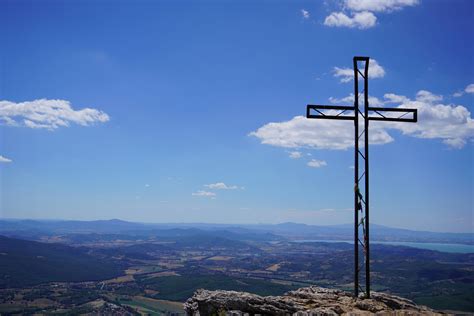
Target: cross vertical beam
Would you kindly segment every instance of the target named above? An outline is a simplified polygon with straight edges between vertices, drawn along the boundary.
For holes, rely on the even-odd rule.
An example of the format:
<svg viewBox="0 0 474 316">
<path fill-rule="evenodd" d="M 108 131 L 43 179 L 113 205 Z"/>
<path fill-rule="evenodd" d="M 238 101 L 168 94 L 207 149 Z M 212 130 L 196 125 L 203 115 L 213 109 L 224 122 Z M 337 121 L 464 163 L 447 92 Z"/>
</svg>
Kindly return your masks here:
<svg viewBox="0 0 474 316">
<path fill-rule="evenodd" d="M 364 90 L 364 120 L 365 140 L 364 142 L 365 154 L 365 219 L 363 226 L 365 223 L 364 240 L 365 245 L 364 250 L 365 259 L 366 281 L 366 297 L 370 299 L 370 254 L 369 231 L 369 165 L 369 112 L 368 89 L 368 74 L 369 58 L 367 57 L 365 61 Z"/>
<path fill-rule="evenodd" d="M 359 137 L 359 101 L 358 94 L 359 96 L 358 79 L 358 67 L 357 62 L 354 57 L 353 61 L 354 77 L 354 97 L 355 95 L 354 104 L 354 148 L 355 146 L 354 155 L 354 287 L 354 296 L 358 298 L 359 290 L 359 219 L 359 208 L 360 203 L 359 196 L 359 188 L 358 184 L 359 180 Z"/>
<path fill-rule="evenodd" d="M 354 166 L 354 293 L 355 297 L 359 297 L 359 292 L 362 291 L 365 298 L 370 298 L 370 266 L 369 219 L 369 120 L 396 122 L 417 122 L 417 109 L 402 108 L 370 107 L 368 89 L 369 65 L 370 57 L 353 57 L 354 81 L 354 106 L 325 105 L 307 105 L 306 117 L 312 119 L 321 119 L 354 120 Z M 360 76 L 364 81 L 362 94 L 360 91 L 359 81 Z M 360 109 L 359 98 L 363 93 L 363 111 Z M 364 152 L 362 155 L 359 144 L 363 135 L 363 142 Z M 359 246 L 362 246 L 363 261 L 361 266 Z M 361 278 L 365 278 L 365 288 L 362 287 L 359 282 Z M 359 68 L 359 63 L 363 63 L 363 69 Z M 364 185 L 362 188 L 360 183 L 363 178 Z M 363 241 L 360 240 L 359 234 L 362 233 Z M 358 120 L 363 119 L 363 124 Z M 410 114 L 413 116 L 405 117 Z"/>
<path fill-rule="evenodd" d="M 365 297 L 370 298 L 370 256 L 369 233 L 369 136 L 369 113 L 368 90 L 368 77 L 369 57 L 353 57 L 354 81 L 354 97 L 355 119 L 355 154 L 354 177 L 354 201 L 355 205 L 354 210 L 355 215 L 354 228 L 354 271 L 355 275 L 354 288 L 354 293 L 357 298 L 359 294 L 359 290 L 363 290 L 359 283 L 361 277 L 365 277 Z M 359 99 L 361 94 L 359 86 L 359 75 L 363 78 L 364 82 L 362 91 L 363 97 L 363 115 L 360 108 Z M 364 136 L 364 154 L 362 155 L 360 149 L 359 142 L 362 135 Z M 362 246 L 363 258 L 362 264 L 359 255 L 359 245 Z M 363 117 L 363 125 L 359 127 L 359 116 Z M 363 67 L 362 72 L 358 64 L 363 62 Z M 363 190 L 360 183 L 363 178 L 364 184 Z M 362 229 L 362 243 L 359 235 Z M 365 273 L 361 271 L 364 267 L 365 264 Z M 359 218 L 359 210 L 360 212 L 360 221 Z"/>
</svg>

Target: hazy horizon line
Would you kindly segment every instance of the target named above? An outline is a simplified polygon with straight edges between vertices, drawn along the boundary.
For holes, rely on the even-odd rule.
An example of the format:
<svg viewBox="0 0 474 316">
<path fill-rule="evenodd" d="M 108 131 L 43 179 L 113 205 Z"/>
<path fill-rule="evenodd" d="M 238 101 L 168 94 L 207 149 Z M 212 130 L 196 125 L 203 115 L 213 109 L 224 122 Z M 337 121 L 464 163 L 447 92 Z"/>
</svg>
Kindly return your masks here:
<svg viewBox="0 0 474 316">
<path fill-rule="evenodd" d="M 330 227 L 353 226 L 353 223 L 331 224 L 320 224 L 320 225 L 289 221 L 274 223 L 267 223 L 263 222 L 253 223 L 235 223 L 213 222 L 152 222 L 134 221 L 117 218 L 99 219 L 76 219 L 54 218 L 22 218 L 6 217 L 0 216 L 0 220 L 13 221 L 25 221 L 29 220 L 34 221 L 41 221 L 45 222 L 49 221 L 64 222 L 68 221 L 81 222 L 113 221 L 120 221 L 130 223 L 150 225 L 156 224 L 161 225 L 221 225 L 232 226 L 230 225 L 239 226 L 252 226 L 265 225 L 274 226 L 284 224 L 294 224 L 321 227 Z M 419 232 L 434 233 L 461 234 L 470 234 L 474 235 L 473 231 L 465 232 L 439 231 L 419 230 L 407 228 L 391 226 L 375 223 L 370 223 L 373 225 L 379 226 L 387 228 L 396 229 Z"/>
</svg>

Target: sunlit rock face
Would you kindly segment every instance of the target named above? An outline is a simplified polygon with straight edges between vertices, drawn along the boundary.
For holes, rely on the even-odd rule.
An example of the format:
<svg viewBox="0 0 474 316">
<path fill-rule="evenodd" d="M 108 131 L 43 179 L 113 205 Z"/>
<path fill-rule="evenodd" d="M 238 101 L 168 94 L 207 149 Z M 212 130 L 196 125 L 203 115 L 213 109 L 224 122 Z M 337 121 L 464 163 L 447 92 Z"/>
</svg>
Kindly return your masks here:
<svg viewBox="0 0 474 316">
<path fill-rule="evenodd" d="M 372 314 L 385 315 L 440 315 L 443 314 L 432 310 L 424 306 L 420 306 L 409 300 L 399 297 L 383 293 L 371 292 L 371 299 L 355 298 L 348 292 L 312 286 L 288 292 L 281 296 L 270 296 L 264 297 L 249 293 L 232 291 L 212 291 L 201 289 L 196 291 L 193 297 L 189 298 L 184 305 L 187 315 L 201 316 L 214 315 L 296 315 L 300 316 L 313 315 L 368 315 Z"/>
</svg>

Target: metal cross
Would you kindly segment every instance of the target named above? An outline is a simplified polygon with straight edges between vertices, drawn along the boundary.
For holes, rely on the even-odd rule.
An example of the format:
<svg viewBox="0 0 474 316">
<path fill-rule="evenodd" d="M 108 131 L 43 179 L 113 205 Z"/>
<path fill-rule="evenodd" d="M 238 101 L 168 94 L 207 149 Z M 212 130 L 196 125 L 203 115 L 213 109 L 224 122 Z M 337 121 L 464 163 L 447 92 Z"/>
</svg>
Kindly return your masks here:
<svg viewBox="0 0 474 316">
<path fill-rule="evenodd" d="M 306 117 L 312 119 L 323 119 L 350 120 L 354 121 L 354 157 L 355 161 L 354 166 L 354 258 L 354 293 L 355 297 L 359 297 L 359 291 L 365 292 L 365 298 L 370 298 L 370 270 L 369 221 L 369 133 L 368 129 L 370 120 L 375 121 L 408 122 L 417 122 L 417 109 L 399 108 L 373 107 L 369 106 L 368 83 L 369 71 L 369 57 L 356 57 L 353 58 L 354 80 L 354 106 L 326 105 L 307 105 L 307 112 Z M 364 81 L 363 91 L 359 93 L 359 75 Z M 360 263 L 359 256 L 359 244 L 362 248 L 364 262 Z M 365 291 L 359 284 L 359 277 L 365 278 Z M 363 110 L 359 106 L 359 97 L 363 92 Z M 363 141 L 364 153 L 361 152 L 359 142 L 364 135 Z M 363 178 L 365 183 L 362 189 L 359 184 Z M 360 230 L 362 231 L 363 241 L 360 240 L 359 235 Z M 362 268 L 365 263 L 365 274 Z M 363 122 L 359 127 L 359 119 Z M 358 66 L 362 63 L 362 67 Z"/>
</svg>

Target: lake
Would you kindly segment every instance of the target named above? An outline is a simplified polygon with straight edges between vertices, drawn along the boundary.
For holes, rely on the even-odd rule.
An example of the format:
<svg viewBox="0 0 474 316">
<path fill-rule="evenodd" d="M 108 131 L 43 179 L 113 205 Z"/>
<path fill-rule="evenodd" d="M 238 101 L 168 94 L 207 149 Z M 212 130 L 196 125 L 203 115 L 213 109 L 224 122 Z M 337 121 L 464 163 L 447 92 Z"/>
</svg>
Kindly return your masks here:
<svg viewBox="0 0 474 316">
<path fill-rule="evenodd" d="M 442 252 L 455 253 L 474 253 L 474 245 L 457 244 L 439 243 L 431 243 L 409 242 L 400 242 L 378 241 L 371 241 L 370 244 L 379 244 L 400 246 L 404 246 L 422 249 L 433 250 Z M 331 243 L 342 242 L 349 243 L 353 244 L 353 241 L 345 240 L 296 240 L 292 242 L 326 242 Z"/>
</svg>

